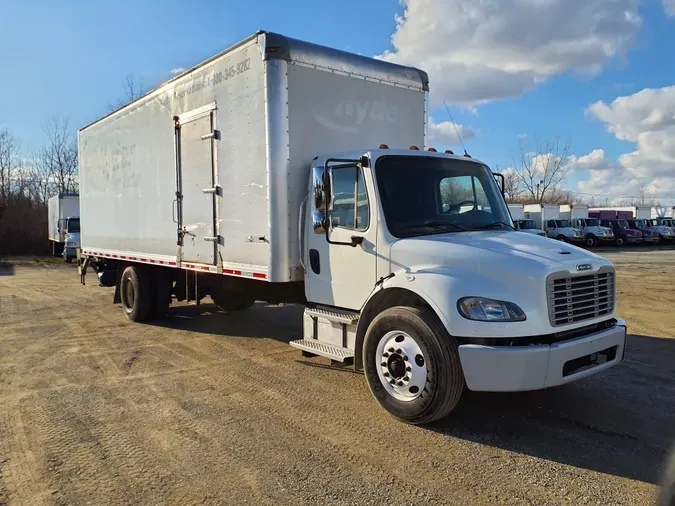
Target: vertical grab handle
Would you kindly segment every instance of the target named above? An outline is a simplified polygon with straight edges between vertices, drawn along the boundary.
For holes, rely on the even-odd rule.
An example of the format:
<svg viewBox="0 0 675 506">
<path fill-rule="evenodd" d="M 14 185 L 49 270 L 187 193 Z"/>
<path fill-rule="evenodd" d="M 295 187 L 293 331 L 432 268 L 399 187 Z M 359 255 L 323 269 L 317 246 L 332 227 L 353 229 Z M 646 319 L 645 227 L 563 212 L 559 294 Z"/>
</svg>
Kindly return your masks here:
<svg viewBox="0 0 675 506">
<path fill-rule="evenodd" d="M 172 202 L 172 218 L 174 223 L 178 224 L 178 222 L 176 216 L 176 209 L 177 199 L 174 199 Z"/>
</svg>

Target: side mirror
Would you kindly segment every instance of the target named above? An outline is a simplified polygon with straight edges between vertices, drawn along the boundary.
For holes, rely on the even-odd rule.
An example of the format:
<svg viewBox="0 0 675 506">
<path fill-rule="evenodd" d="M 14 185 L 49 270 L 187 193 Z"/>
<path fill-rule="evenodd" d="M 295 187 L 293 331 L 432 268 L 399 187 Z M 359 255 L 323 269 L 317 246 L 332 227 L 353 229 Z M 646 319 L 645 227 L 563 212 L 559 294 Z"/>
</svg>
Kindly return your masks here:
<svg viewBox="0 0 675 506">
<path fill-rule="evenodd" d="M 503 174 L 497 173 L 492 173 L 495 178 L 500 189 L 502 196 L 504 196 L 505 186 L 505 179 Z"/>
<path fill-rule="evenodd" d="M 313 190 L 314 210 L 312 214 L 312 227 L 315 234 L 326 234 L 328 230 L 328 222 L 327 217 L 330 197 L 329 182 L 329 170 L 322 167 L 313 167 Z"/>
</svg>

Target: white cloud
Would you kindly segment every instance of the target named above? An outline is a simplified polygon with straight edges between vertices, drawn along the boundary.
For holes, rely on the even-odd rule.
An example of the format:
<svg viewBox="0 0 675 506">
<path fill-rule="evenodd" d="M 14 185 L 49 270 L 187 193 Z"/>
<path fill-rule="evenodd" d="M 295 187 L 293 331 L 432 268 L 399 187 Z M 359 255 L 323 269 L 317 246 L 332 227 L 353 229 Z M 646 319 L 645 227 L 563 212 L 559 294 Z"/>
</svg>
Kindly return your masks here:
<svg viewBox="0 0 675 506">
<path fill-rule="evenodd" d="M 610 105 L 600 101 L 593 104 L 587 109 L 587 114 L 605 123 L 607 130 L 615 135 L 617 139 L 633 142 L 636 147 L 635 151 L 619 156 L 619 163 L 636 178 L 675 178 L 675 86 L 656 89 L 645 89 L 633 95 L 616 98 Z"/>
<path fill-rule="evenodd" d="M 440 123 L 436 123 L 433 118 L 429 117 L 427 136 L 427 141 L 429 145 L 452 146 L 460 143 L 457 131 L 459 131 L 462 141 L 466 142 L 468 140 L 478 136 L 478 132 L 474 128 L 460 124 L 456 124 L 456 130 L 451 121 L 444 121 Z"/>
<path fill-rule="evenodd" d="M 551 76 L 573 70 L 594 73 L 613 58 L 624 53 L 642 22 L 638 10 L 639 0 L 488 0 L 473 3 L 462 0 L 402 0 L 405 10 L 402 16 L 397 17 L 397 26 L 392 38 L 393 49 L 380 56 L 384 59 L 417 66 L 429 72 L 432 92 L 432 104 L 440 104 L 444 100 L 457 104 L 473 104 L 520 95 Z"/>
<path fill-rule="evenodd" d="M 179 74 L 183 73 L 186 69 L 182 67 L 177 67 L 170 70 L 170 74 L 174 76 Z"/>
<path fill-rule="evenodd" d="M 675 0 L 663 0 L 663 6 L 665 11 L 667 15 L 671 16 L 675 16 Z"/>
<path fill-rule="evenodd" d="M 618 164 L 609 161 L 606 157 L 604 150 L 600 149 L 596 149 L 586 155 L 579 157 L 572 155 L 568 156 L 567 165 L 570 170 L 586 170 L 598 172 L 605 172 L 612 169 L 617 169 L 619 168 Z"/>
</svg>

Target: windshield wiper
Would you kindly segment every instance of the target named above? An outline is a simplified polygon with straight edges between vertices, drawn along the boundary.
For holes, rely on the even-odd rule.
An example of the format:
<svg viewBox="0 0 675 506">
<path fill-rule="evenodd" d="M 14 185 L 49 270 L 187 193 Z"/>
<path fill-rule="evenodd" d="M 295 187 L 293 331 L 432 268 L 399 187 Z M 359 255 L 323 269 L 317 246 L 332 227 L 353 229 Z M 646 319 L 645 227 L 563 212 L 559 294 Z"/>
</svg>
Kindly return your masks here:
<svg viewBox="0 0 675 506">
<path fill-rule="evenodd" d="M 471 229 L 474 230 L 487 229 L 492 228 L 496 226 L 505 226 L 515 231 L 517 229 L 516 228 L 509 224 L 505 222 L 499 221 L 497 221 L 492 223 L 485 225 L 474 227 Z"/>
<path fill-rule="evenodd" d="M 466 231 L 467 229 L 451 222 L 445 221 L 428 221 L 423 223 L 423 226 L 430 227 L 447 230 L 447 229 L 461 231 Z"/>
</svg>

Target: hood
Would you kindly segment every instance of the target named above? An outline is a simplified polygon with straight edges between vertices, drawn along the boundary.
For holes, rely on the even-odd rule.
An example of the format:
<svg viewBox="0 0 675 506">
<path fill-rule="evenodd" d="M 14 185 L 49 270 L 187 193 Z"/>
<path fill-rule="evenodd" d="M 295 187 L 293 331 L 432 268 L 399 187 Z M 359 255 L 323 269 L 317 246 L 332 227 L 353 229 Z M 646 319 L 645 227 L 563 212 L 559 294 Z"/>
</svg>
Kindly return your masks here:
<svg viewBox="0 0 675 506">
<path fill-rule="evenodd" d="M 602 265 L 612 265 L 608 261 L 590 252 L 572 245 L 536 235 L 507 231 L 476 231 L 472 232 L 449 233 L 402 239 L 391 245 L 392 270 L 396 272 L 397 266 L 406 267 L 412 271 L 444 267 L 464 274 L 468 273 L 500 280 L 504 282 L 517 282 L 525 276 L 530 276 L 542 279 L 550 273 L 563 270 L 577 271 L 577 264 L 591 264 L 593 269 Z"/>
</svg>

